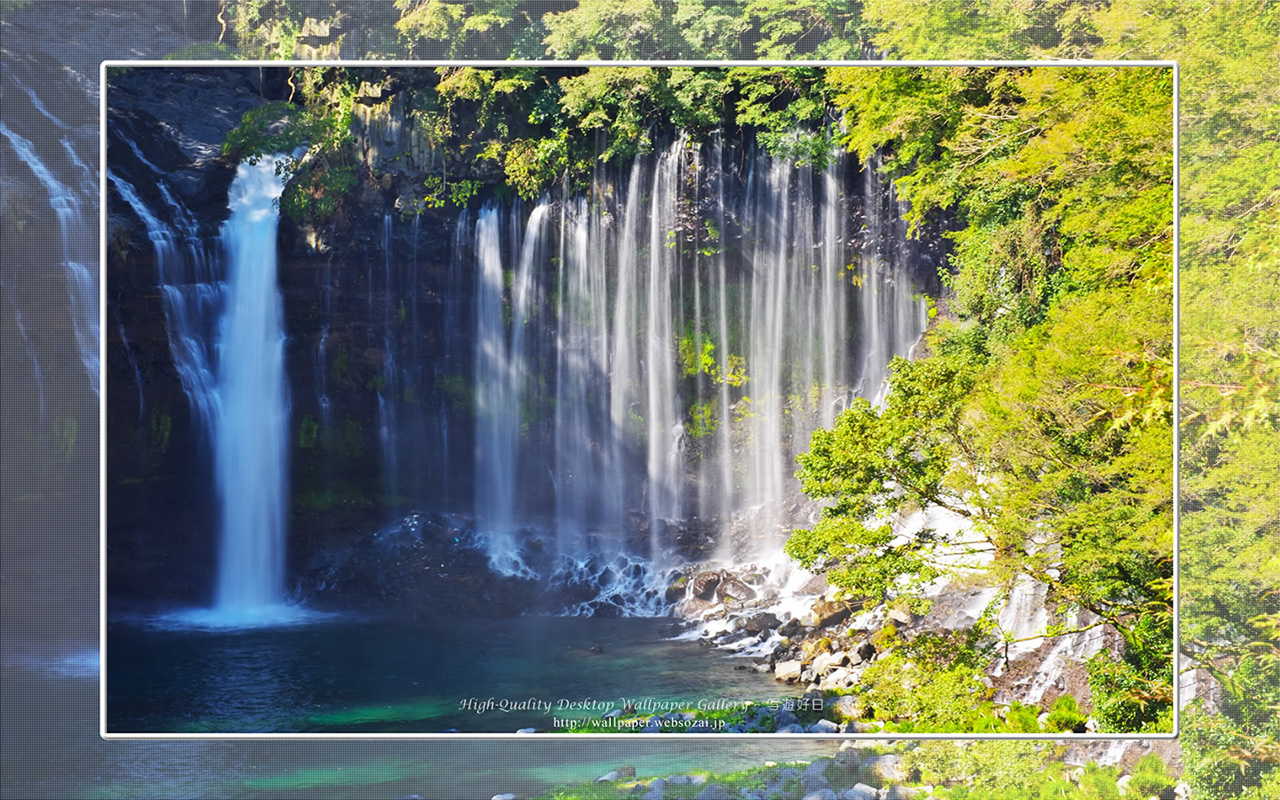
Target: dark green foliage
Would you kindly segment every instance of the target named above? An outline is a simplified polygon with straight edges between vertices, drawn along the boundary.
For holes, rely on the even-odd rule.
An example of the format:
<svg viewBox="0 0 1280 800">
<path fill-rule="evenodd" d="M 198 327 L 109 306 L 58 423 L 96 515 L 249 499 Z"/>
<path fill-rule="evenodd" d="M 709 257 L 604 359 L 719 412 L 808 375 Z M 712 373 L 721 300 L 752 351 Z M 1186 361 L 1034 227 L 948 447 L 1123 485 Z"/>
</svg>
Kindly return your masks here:
<svg viewBox="0 0 1280 800">
<path fill-rule="evenodd" d="M 149 424 L 149 443 L 153 451 L 160 454 L 164 454 L 168 452 L 170 445 L 172 429 L 172 418 L 166 410 L 157 410 L 151 412 Z"/>
<path fill-rule="evenodd" d="M 1159 731 L 1167 728 L 1171 720 L 1170 701 L 1172 697 L 1166 685 L 1156 686 L 1146 674 L 1127 660 L 1116 660 L 1111 653 L 1104 651 L 1089 660 L 1089 679 L 1092 695 L 1093 715 L 1102 731 Z"/>
<path fill-rule="evenodd" d="M 1050 710 L 1045 725 L 1046 730 L 1057 732 L 1071 732 L 1084 725 L 1088 716 L 1081 712 L 1075 699 L 1069 695 L 1064 695 L 1056 700 Z"/>
<path fill-rule="evenodd" d="M 1166 766 L 1163 761 L 1158 755 L 1151 753 L 1141 758 L 1134 767 L 1128 789 L 1128 794 L 1141 798 L 1147 798 L 1160 795 L 1164 790 L 1174 787 L 1176 782 L 1168 773 Z"/>
<path fill-rule="evenodd" d="M 302 107 L 280 101 L 268 103 L 246 112 L 239 125 L 229 133 L 223 147 L 224 155 L 253 164 L 263 157 L 278 153 L 284 157 L 277 165 L 277 171 L 289 178 L 280 202 L 282 212 L 297 221 L 327 222 L 336 216 L 358 181 L 357 160 L 352 148 L 351 115 L 357 76 L 348 70 L 337 68 L 300 68 L 291 75 L 301 85 L 308 102 Z"/>
<path fill-rule="evenodd" d="M 298 447 L 302 449 L 310 449 L 315 447 L 317 442 L 319 431 L 319 426 L 314 418 L 308 414 L 303 416 L 299 424 L 298 443 Z"/>
</svg>

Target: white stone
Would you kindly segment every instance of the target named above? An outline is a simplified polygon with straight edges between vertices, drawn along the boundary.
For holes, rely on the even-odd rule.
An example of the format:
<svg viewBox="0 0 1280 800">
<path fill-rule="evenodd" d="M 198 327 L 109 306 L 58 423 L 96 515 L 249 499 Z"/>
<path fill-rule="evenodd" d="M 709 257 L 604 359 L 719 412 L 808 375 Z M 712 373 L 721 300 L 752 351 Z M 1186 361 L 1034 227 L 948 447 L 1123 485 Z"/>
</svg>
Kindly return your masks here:
<svg viewBox="0 0 1280 800">
<path fill-rule="evenodd" d="M 876 779 L 882 783 L 892 782 L 899 783 L 905 780 L 906 776 L 902 766 L 902 757 L 895 754 L 888 754 L 872 757 L 861 766 L 865 774 Z"/>
<path fill-rule="evenodd" d="M 725 788 L 718 784 L 713 784 L 706 787 L 702 792 L 697 795 L 696 800 L 733 800 L 732 794 Z"/>
<path fill-rule="evenodd" d="M 802 662 L 798 660 L 779 662 L 775 665 L 774 672 L 776 680 L 782 681 L 799 679 L 803 668 Z"/>
</svg>

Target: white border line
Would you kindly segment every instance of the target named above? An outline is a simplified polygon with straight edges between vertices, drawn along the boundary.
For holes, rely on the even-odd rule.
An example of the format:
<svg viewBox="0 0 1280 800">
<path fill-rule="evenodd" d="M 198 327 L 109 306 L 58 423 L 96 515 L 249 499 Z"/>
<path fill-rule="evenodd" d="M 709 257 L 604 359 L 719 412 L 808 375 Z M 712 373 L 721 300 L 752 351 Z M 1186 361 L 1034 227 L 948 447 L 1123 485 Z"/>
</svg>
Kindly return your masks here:
<svg viewBox="0 0 1280 800">
<path fill-rule="evenodd" d="M 556 740 L 667 741 L 673 737 L 742 742 L 772 739 L 792 741 L 852 741 L 887 744 L 910 740 L 992 740 L 1068 742 L 1177 740 L 1181 727 L 1179 580 L 1180 574 L 1179 340 L 1180 322 L 1179 294 L 1180 68 L 1175 60 L 940 61 L 928 60 L 888 61 L 856 60 L 777 61 L 647 60 L 610 61 L 510 60 L 319 60 L 106 60 L 99 63 L 99 221 L 100 371 L 106 375 L 107 181 L 107 75 L 110 68 L 133 68 L 346 67 L 379 69 L 455 67 L 571 69 L 606 66 L 629 67 L 783 67 L 806 68 L 856 67 L 1163 67 L 1173 69 L 1173 376 L 1173 651 L 1172 674 L 1174 728 L 1172 733 L 1098 734 L 872 733 L 865 734 L 689 733 L 559 733 L 550 731 L 531 734 L 455 732 L 389 733 L 111 733 L 106 728 L 107 675 L 106 452 L 106 415 L 107 381 L 101 380 L 99 435 L 100 464 L 99 545 L 99 736 L 105 740 L 516 740 L 525 741 Z"/>
</svg>

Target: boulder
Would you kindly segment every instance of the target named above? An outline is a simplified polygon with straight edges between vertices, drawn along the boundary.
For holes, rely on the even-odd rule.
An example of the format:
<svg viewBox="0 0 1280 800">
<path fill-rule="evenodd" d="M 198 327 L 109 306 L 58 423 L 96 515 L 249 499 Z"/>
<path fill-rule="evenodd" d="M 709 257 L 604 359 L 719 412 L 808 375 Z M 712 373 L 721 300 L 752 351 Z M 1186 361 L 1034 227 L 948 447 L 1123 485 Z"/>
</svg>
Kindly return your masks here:
<svg viewBox="0 0 1280 800">
<path fill-rule="evenodd" d="M 724 578 L 724 573 L 720 571 L 708 571 L 695 574 L 690 581 L 691 585 L 690 592 L 694 598 L 711 601 L 715 596 L 717 587 Z"/>
<path fill-rule="evenodd" d="M 735 603 L 741 604 L 756 598 L 756 591 L 736 576 L 727 576 L 716 586 L 715 595 L 720 602 L 728 604 Z"/>
<path fill-rule="evenodd" d="M 856 769 L 862 761 L 862 753 L 860 748 L 852 746 L 854 744 L 851 740 L 847 740 L 841 744 L 841 748 L 833 758 L 834 762 L 841 768 L 847 770 Z M 844 745 L 850 745 L 848 748 Z"/>
<path fill-rule="evenodd" d="M 860 768 L 862 775 L 872 779 L 879 784 L 892 783 L 901 783 L 905 781 L 907 776 L 902 764 L 903 760 L 902 756 L 893 754 L 875 756 L 864 761 Z"/>
<path fill-rule="evenodd" d="M 804 728 L 798 724 L 794 723 L 783 726 L 780 726 L 775 733 L 784 734 L 788 734 L 805 733 Z"/>
<path fill-rule="evenodd" d="M 738 628 L 743 631 L 749 633 L 759 633 L 779 627 L 781 623 L 777 616 L 769 612 L 761 612 L 739 619 L 736 624 Z"/>
<path fill-rule="evenodd" d="M 851 615 L 851 610 L 848 605 L 842 602 L 833 601 L 822 598 L 814 603 L 807 617 L 812 627 L 824 628 L 836 625 L 848 619 Z"/>
<path fill-rule="evenodd" d="M 711 784 L 706 787 L 696 796 L 696 800 L 734 800 L 733 795 L 724 787 L 718 784 Z"/>
<path fill-rule="evenodd" d="M 841 800 L 878 800 L 879 793 L 875 788 L 863 783 L 858 783 L 841 795 Z"/>
<path fill-rule="evenodd" d="M 832 652 L 831 641 L 827 636 L 806 640 L 800 644 L 800 650 L 805 660 L 811 662 L 820 655 L 828 655 Z"/>
<path fill-rule="evenodd" d="M 864 715 L 864 709 L 860 699 L 851 695 L 841 695 L 830 701 L 826 706 L 835 719 L 845 721 L 861 719 Z"/>
<path fill-rule="evenodd" d="M 790 710 L 782 707 L 775 712 L 774 717 L 776 724 L 781 727 L 798 723 L 798 717 Z"/>
<path fill-rule="evenodd" d="M 892 621 L 901 625 L 909 625 L 913 624 L 916 618 L 914 614 L 910 611 L 905 609 L 895 607 L 891 608 L 887 611 L 887 618 Z"/>
<path fill-rule="evenodd" d="M 840 689 L 849 688 L 856 682 L 853 671 L 843 667 L 839 667 L 832 670 L 823 677 L 821 688 L 828 689 Z"/>
<path fill-rule="evenodd" d="M 807 766 L 801 774 L 801 780 L 802 792 L 807 795 L 822 789 L 829 788 L 830 784 L 825 775 L 827 768 L 833 763 L 831 758 L 824 758 L 815 761 Z"/>
<path fill-rule="evenodd" d="M 827 719 L 820 719 L 808 728 L 808 732 L 813 733 L 828 734 L 832 734 L 841 732 L 841 728 L 839 724 Z"/>
<path fill-rule="evenodd" d="M 809 579 L 806 583 L 799 588 L 796 593 L 800 595 L 820 595 L 826 592 L 829 584 L 824 574 L 818 574 Z"/>
<path fill-rule="evenodd" d="M 775 680 L 789 682 L 794 682 L 800 678 L 803 668 L 803 663 L 798 660 L 792 660 L 776 663 L 774 669 Z"/>
<path fill-rule="evenodd" d="M 616 770 L 618 773 L 620 778 L 636 778 L 636 770 L 635 766 L 625 765 L 620 767 Z"/>
<path fill-rule="evenodd" d="M 871 642 L 865 642 L 857 647 L 853 654 L 857 658 L 852 662 L 855 664 L 865 662 L 870 662 L 876 654 L 877 649 Z"/>
<path fill-rule="evenodd" d="M 594 781 L 597 783 L 607 783 L 617 781 L 621 776 L 617 770 L 613 770 L 599 777 Z"/>
<path fill-rule="evenodd" d="M 803 796 L 803 800 L 839 800 L 838 796 L 833 790 L 828 787 L 824 787 L 808 793 Z"/>
<path fill-rule="evenodd" d="M 812 661 L 811 668 L 816 675 L 824 675 L 833 664 L 834 657 L 834 653 L 819 653 Z M 845 654 L 841 653 L 842 658 Z"/>
<path fill-rule="evenodd" d="M 673 605 L 686 597 L 689 584 L 689 577 L 682 575 L 674 580 L 666 589 L 664 595 L 667 605 Z"/>
</svg>

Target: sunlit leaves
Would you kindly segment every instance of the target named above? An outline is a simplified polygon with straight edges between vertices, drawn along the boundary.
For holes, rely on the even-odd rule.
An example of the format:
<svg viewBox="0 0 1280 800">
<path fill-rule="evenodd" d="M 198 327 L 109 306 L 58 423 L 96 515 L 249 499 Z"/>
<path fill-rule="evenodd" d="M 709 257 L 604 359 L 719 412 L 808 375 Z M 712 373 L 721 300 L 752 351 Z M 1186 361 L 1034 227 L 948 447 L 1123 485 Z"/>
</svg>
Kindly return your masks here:
<svg viewBox="0 0 1280 800">
<path fill-rule="evenodd" d="M 668 0 L 581 0 L 572 9 L 547 15 L 542 19 L 549 32 L 544 40 L 549 54 L 562 59 L 588 59 L 621 60 L 647 58 L 663 55 L 679 57 L 679 53 L 662 52 L 680 39 L 672 27 L 673 3 Z"/>
</svg>

